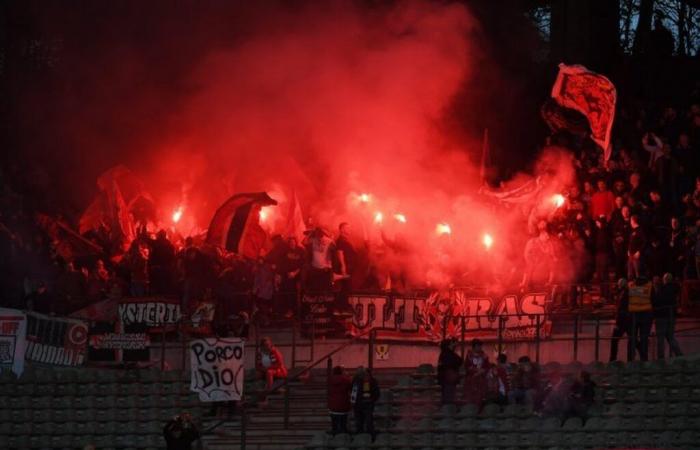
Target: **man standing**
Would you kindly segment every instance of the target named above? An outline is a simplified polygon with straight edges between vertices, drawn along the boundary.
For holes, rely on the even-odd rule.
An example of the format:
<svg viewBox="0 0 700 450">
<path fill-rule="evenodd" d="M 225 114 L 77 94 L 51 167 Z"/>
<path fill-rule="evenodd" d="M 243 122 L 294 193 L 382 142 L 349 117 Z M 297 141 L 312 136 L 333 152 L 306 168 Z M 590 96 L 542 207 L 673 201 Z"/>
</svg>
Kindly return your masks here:
<svg viewBox="0 0 700 450">
<path fill-rule="evenodd" d="M 332 426 L 332 434 L 335 435 L 339 433 L 347 433 L 347 417 L 351 408 L 350 397 L 352 386 L 352 381 L 349 376 L 345 375 L 342 367 L 338 366 L 333 368 L 333 373 L 329 379 L 328 394 L 328 405 Z"/>
<path fill-rule="evenodd" d="M 616 294 L 616 318 L 611 340 L 610 359 L 611 362 L 617 360 L 619 341 L 626 333 L 628 339 L 632 340 L 630 326 L 631 328 L 631 320 L 629 310 L 629 292 L 627 280 L 622 277 L 617 284 L 618 290 Z"/>
<path fill-rule="evenodd" d="M 630 219 L 630 224 L 631 230 L 629 238 L 628 253 L 628 279 L 635 279 L 641 277 L 643 265 L 643 254 L 646 244 L 646 237 L 640 225 L 638 216 L 632 215 Z"/>
<path fill-rule="evenodd" d="M 338 281 L 340 288 L 340 294 L 338 298 L 339 309 L 344 310 L 348 309 L 347 299 L 352 289 L 352 282 L 357 263 L 357 253 L 350 239 L 350 227 L 348 223 L 344 222 L 339 225 L 339 236 L 335 242 L 335 246 L 338 258 L 340 279 Z"/>
<path fill-rule="evenodd" d="M 591 217 L 597 218 L 604 215 L 608 222 L 615 207 L 615 199 L 613 193 L 608 190 L 605 180 L 601 179 L 597 183 L 598 190 L 591 198 L 591 208 L 590 213 Z"/>
<path fill-rule="evenodd" d="M 632 315 L 632 328 L 634 341 L 641 361 L 648 361 L 648 341 L 652 324 L 652 305 L 651 300 L 652 284 L 646 277 L 638 277 L 629 288 L 629 311 Z"/>
<path fill-rule="evenodd" d="M 657 344 L 657 359 L 665 359 L 665 340 L 669 344 L 671 356 L 681 356 L 682 352 L 678 343 L 674 336 L 678 291 L 678 287 L 673 281 L 672 275 L 669 272 L 663 275 L 663 284 L 654 290 L 652 297 L 654 319 L 656 324 Z"/>
<path fill-rule="evenodd" d="M 368 433 L 372 435 L 372 439 L 374 439 L 375 433 L 373 419 L 373 414 L 374 406 L 380 395 L 380 390 L 377 382 L 373 377 L 370 370 L 359 366 L 356 375 L 353 380 L 351 395 L 351 402 L 354 406 L 354 413 L 357 433 Z"/>
<path fill-rule="evenodd" d="M 331 291 L 333 282 L 332 275 L 332 259 L 335 252 L 335 244 L 326 231 L 318 226 L 312 233 L 309 239 L 307 246 L 310 262 L 310 266 L 306 281 L 306 289 L 311 292 L 316 293 L 325 293 Z"/>
</svg>

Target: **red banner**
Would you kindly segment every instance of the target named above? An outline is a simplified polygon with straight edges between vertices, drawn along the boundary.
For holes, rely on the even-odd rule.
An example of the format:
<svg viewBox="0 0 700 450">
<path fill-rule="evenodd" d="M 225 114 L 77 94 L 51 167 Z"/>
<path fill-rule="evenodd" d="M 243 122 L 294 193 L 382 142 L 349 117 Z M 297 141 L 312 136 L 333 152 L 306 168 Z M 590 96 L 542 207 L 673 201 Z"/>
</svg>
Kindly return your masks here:
<svg viewBox="0 0 700 450">
<path fill-rule="evenodd" d="M 430 341 L 438 341 L 446 337 L 460 338 L 462 331 L 462 320 L 464 320 L 465 337 L 497 338 L 499 316 L 503 318 L 503 337 L 507 339 L 517 337 L 535 337 L 539 323 L 541 337 L 546 337 L 551 329 L 551 323 L 546 314 L 547 293 L 510 294 L 497 296 L 480 295 L 468 290 L 453 290 L 444 292 L 434 292 L 425 297 L 381 296 L 350 296 L 349 302 L 354 311 L 350 332 L 356 336 L 370 329 L 377 329 L 377 338 L 384 339 Z"/>
<path fill-rule="evenodd" d="M 588 119 L 591 130 L 591 139 L 605 151 L 605 161 L 609 159 L 611 150 L 610 139 L 615 114 L 616 94 L 616 89 L 613 83 L 604 76 L 590 71 L 583 66 L 579 65 L 568 66 L 564 64 L 559 64 L 559 72 L 551 93 L 552 98 L 563 106 L 580 112 Z"/>
</svg>

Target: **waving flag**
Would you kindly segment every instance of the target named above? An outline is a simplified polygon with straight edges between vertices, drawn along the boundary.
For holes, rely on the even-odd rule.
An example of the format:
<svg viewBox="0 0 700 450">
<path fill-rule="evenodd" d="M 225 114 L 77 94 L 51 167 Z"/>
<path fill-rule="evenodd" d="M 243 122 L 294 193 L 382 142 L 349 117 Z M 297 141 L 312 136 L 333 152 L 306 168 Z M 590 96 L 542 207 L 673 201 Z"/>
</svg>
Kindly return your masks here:
<svg viewBox="0 0 700 450">
<path fill-rule="evenodd" d="M 586 116 L 590 125 L 592 140 L 604 150 L 606 162 L 609 158 L 611 152 L 610 139 L 615 114 L 616 94 L 616 89 L 613 83 L 606 77 L 591 71 L 580 65 L 568 66 L 564 64 L 559 64 L 559 72 L 551 93 L 552 98 L 562 106 L 576 110 Z"/>
<path fill-rule="evenodd" d="M 262 206 L 274 205 L 278 203 L 266 193 L 249 193 L 237 194 L 231 197 L 216 211 L 208 229 L 206 241 L 210 244 L 250 258 L 257 258 L 265 243 L 267 236 L 265 232 L 259 224 L 259 213 Z"/>
</svg>

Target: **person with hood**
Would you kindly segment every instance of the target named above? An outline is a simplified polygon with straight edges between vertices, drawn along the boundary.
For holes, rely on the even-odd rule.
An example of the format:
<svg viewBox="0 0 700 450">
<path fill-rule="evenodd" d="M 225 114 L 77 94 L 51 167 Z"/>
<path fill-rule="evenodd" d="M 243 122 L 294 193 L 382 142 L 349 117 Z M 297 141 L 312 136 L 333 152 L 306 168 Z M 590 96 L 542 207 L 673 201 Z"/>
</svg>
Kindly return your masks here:
<svg viewBox="0 0 700 450">
<path fill-rule="evenodd" d="M 328 406 L 331 419 L 332 429 L 331 433 L 335 435 L 339 433 L 347 433 L 347 417 L 351 407 L 350 396 L 353 384 L 351 378 L 345 374 L 341 366 L 334 367 L 328 383 Z"/>
<path fill-rule="evenodd" d="M 356 429 L 356 433 L 370 433 L 374 439 L 375 434 L 373 416 L 374 406 L 380 396 L 380 389 L 378 384 L 372 375 L 370 370 L 363 367 L 359 367 L 352 383 L 351 399 L 351 403 L 354 407 L 354 414 Z"/>
<path fill-rule="evenodd" d="M 456 339 L 444 339 L 440 345 L 441 351 L 438 359 L 437 368 L 437 374 L 438 382 L 441 387 L 441 404 L 451 404 L 455 402 L 456 392 L 457 386 L 459 382 L 459 371 L 463 362 L 461 358 L 455 351 L 456 343 Z"/>
</svg>

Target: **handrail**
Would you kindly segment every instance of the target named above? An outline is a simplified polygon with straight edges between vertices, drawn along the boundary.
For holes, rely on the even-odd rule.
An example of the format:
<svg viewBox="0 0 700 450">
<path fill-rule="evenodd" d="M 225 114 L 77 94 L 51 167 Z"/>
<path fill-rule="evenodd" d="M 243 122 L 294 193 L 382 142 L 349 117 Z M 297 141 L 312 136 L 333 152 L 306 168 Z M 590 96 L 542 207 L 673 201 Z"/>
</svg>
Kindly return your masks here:
<svg viewBox="0 0 700 450">
<path fill-rule="evenodd" d="M 288 425 L 288 399 L 289 391 L 288 387 L 291 382 L 298 380 L 303 375 L 324 361 L 330 358 L 337 353 L 354 344 L 356 340 L 368 334 L 372 336 L 375 330 L 369 329 L 355 336 L 351 339 L 312 362 L 290 377 L 285 378 L 282 383 L 270 389 L 260 390 L 254 391 L 250 394 L 254 395 L 261 394 L 268 396 L 277 392 L 283 388 L 287 387 L 285 391 L 285 425 Z M 241 440 L 241 448 L 245 450 L 245 420 L 246 422 L 245 406 L 248 400 L 243 400 L 240 404 L 242 408 L 241 421 L 242 425 Z M 202 432 L 206 433 L 211 432 L 223 424 L 226 420 L 222 420 Z"/>
</svg>

